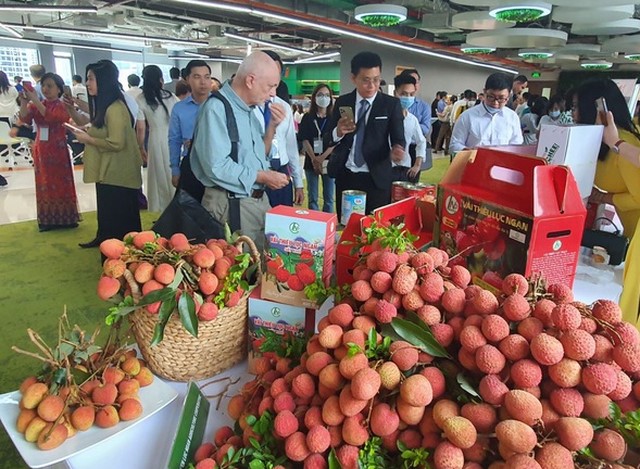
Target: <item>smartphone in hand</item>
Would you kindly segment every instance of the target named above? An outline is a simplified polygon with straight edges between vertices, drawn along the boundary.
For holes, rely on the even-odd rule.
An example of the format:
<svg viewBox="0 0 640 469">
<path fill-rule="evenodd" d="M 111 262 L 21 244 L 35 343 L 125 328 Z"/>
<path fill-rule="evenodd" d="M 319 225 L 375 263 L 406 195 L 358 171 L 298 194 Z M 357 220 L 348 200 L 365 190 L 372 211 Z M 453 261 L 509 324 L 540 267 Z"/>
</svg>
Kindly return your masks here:
<svg viewBox="0 0 640 469">
<path fill-rule="evenodd" d="M 600 97 L 595 100 L 596 109 L 600 118 L 601 123 L 605 126 L 607 125 L 607 114 L 608 110 L 605 98 L 604 97 Z"/>
<path fill-rule="evenodd" d="M 67 122 L 63 123 L 63 124 L 67 129 L 72 131 L 73 132 L 83 132 L 84 130 Z"/>
<path fill-rule="evenodd" d="M 338 108 L 340 113 L 341 118 L 346 117 L 347 117 L 352 121 L 356 122 L 355 121 L 353 110 L 350 106 L 342 106 Z"/>
<path fill-rule="evenodd" d="M 25 90 L 32 92 L 34 91 L 34 88 L 31 82 L 32 81 L 24 80 L 23 79 L 22 84 Z"/>
<path fill-rule="evenodd" d="M 23 85 L 19 83 L 15 85 L 15 89 L 20 93 L 22 93 L 24 89 Z"/>
<path fill-rule="evenodd" d="M 63 94 L 66 98 L 71 99 L 72 99 L 72 94 L 71 89 L 68 85 L 64 85 L 63 90 Z"/>
</svg>

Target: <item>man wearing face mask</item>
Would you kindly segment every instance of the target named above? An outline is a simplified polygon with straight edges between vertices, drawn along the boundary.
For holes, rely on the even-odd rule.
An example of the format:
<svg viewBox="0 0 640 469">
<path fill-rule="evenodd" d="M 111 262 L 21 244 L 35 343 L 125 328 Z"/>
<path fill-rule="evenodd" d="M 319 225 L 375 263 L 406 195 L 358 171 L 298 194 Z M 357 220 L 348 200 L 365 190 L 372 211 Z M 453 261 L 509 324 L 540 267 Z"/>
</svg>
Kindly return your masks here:
<svg viewBox="0 0 640 469">
<path fill-rule="evenodd" d="M 517 145 L 523 143 L 523 138 L 518 117 L 516 113 L 506 106 L 511 92 L 512 80 L 506 73 L 496 72 L 487 78 L 484 90 L 485 98 L 484 102 L 467 110 L 461 114 L 453 129 L 449 151 L 454 152 L 484 146 L 507 145 Z"/>
<path fill-rule="evenodd" d="M 541 117 L 538 124 L 539 130 L 544 125 L 563 125 L 559 118 L 564 111 L 565 107 L 564 102 L 565 104 L 564 98 L 560 95 L 553 95 L 549 101 L 548 114 Z"/>
<path fill-rule="evenodd" d="M 419 121 L 409 110 L 415 101 L 416 87 L 416 83 L 415 78 L 410 75 L 400 74 L 394 78 L 395 95 L 400 101 L 402 107 L 404 118 L 405 151 L 402 160 L 392 162 L 393 181 L 407 181 L 415 183 L 418 180 L 422 163 L 426 155 L 426 140 L 423 134 Z M 409 152 L 410 145 L 415 145 L 416 160 L 412 165 L 412 159 Z"/>
</svg>

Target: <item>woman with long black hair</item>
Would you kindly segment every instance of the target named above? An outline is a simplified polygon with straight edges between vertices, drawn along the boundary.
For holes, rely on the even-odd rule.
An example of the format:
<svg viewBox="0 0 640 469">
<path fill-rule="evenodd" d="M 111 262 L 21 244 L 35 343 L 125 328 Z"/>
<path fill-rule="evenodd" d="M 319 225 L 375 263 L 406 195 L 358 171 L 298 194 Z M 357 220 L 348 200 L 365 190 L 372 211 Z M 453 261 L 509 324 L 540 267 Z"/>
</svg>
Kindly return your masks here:
<svg viewBox="0 0 640 469">
<path fill-rule="evenodd" d="M 84 162 L 84 183 L 96 183 L 98 229 L 94 240 L 79 245 L 84 248 L 97 247 L 104 239 L 115 238 L 121 239 L 129 232 L 142 230 L 137 195 L 142 183 L 141 172 L 142 160 L 133 127 L 133 118 L 127 106 L 118 81 L 119 72 L 114 63 L 106 59 L 89 65 L 86 69 L 86 84 L 89 101 L 90 119 L 91 126 L 86 130 L 73 130 L 77 140 L 85 145 Z M 77 123 L 79 115 L 72 111 L 72 116 Z"/>
<path fill-rule="evenodd" d="M 168 141 L 169 122 L 172 109 L 178 99 L 170 92 L 163 89 L 162 71 L 157 65 L 147 65 L 142 72 L 143 84 L 142 88 L 143 92 L 136 98 L 139 108 L 136 127 L 137 131 L 137 139 L 143 158 L 147 163 L 147 185 L 146 192 L 148 199 L 148 210 L 156 212 L 162 212 L 172 199 L 175 190 L 171 182 L 171 174 Z M 149 129 L 148 144 L 145 152 L 145 137 L 147 127 Z"/>
</svg>

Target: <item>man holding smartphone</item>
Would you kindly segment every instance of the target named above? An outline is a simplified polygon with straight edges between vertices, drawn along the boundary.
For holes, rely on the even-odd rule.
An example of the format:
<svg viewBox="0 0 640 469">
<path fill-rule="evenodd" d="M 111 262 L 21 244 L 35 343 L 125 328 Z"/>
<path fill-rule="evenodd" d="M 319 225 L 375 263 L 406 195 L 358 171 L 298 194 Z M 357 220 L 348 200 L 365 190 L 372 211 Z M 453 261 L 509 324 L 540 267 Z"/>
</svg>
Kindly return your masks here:
<svg viewBox="0 0 640 469">
<path fill-rule="evenodd" d="M 381 77 L 382 62 L 378 54 L 371 52 L 362 52 L 355 55 L 351 61 L 351 77 L 356 89 L 337 99 L 324 136 L 325 147 L 336 146 L 330 160 L 328 169 L 330 177 L 336 177 L 336 201 L 338 217 L 340 220 L 342 207 L 342 193 L 346 190 L 357 190 L 366 192 L 366 212 L 369 213 L 376 208 L 391 202 L 392 161 L 400 162 L 404 155 L 405 143 L 402 108 L 400 102 L 397 98 L 379 92 Z"/>
</svg>

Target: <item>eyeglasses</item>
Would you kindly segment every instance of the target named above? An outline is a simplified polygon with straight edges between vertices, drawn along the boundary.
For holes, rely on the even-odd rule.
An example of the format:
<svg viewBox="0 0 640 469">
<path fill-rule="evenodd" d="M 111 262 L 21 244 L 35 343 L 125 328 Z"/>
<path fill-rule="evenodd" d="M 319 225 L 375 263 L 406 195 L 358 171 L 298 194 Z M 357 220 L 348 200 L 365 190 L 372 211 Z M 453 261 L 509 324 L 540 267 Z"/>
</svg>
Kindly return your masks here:
<svg viewBox="0 0 640 469">
<path fill-rule="evenodd" d="M 485 100 L 489 102 L 496 102 L 501 103 L 499 104 L 506 103 L 509 99 L 509 97 L 498 97 L 488 94 L 487 96 L 486 94 Z"/>
<path fill-rule="evenodd" d="M 367 85 L 373 85 L 371 84 L 378 86 L 381 82 L 381 77 L 376 77 L 372 78 L 368 77 L 362 77 L 364 78 L 359 78 L 358 80 Z"/>
<path fill-rule="evenodd" d="M 316 96 L 321 97 L 330 97 L 330 94 L 322 93 L 317 93 Z"/>
</svg>

